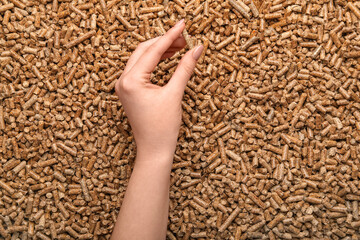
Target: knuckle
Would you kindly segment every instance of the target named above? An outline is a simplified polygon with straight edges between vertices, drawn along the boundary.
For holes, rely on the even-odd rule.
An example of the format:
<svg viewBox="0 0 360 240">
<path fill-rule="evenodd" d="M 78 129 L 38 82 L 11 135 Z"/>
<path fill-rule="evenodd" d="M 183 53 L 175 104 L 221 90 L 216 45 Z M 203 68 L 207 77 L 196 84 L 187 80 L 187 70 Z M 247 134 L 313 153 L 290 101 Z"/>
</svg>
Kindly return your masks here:
<svg viewBox="0 0 360 240">
<path fill-rule="evenodd" d="M 145 46 L 145 42 L 141 42 L 137 47 L 136 49 L 138 50 L 144 48 Z"/>
<path fill-rule="evenodd" d="M 184 66 L 184 71 L 189 74 L 192 73 L 193 69 L 192 66 L 191 66 L 188 64 L 184 64 L 183 68 Z"/>
<path fill-rule="evenodd" d="M 183 60 L 181 61 L 181 65 L 185 73 L 190 74 L 192 74 L 193 70 L 193 67 L 191 63 L 190 65 L 187 61 Z"/>
<path fill-rule="evenodd" d="M 126 94 L 132 93 L 134 90 L 134 84 L 133 77 L 129 76 L 127 77 L 126 77 L 120 82 L 120 86 L 119 87 L 121 92 L 122 92 Z"/>
<path fill-rule="evenodd" d="M 145 54 L 153 54 L 154 56 L 161 57 L 164 53 L 164 51 L 162 50 L 160 45 L 156 45 L 158 46 L 154 46 L 154 48 L 150 48 L 146 50 Z"/>
<path fill-rule="evenodd" d="M 167 32 L 166 35 L 164 35 L 168 40 L 169 41 L 173 42 L 180 36 L 176 34 L 176 31 L 178 30 L 172 29 L 172 31 Z"/>
<path fill-rule="evenodd" d="M 146 49 L 147 44 L 145 43 L 147 42 L 143 42 L 141 43 L 137 46 L 135 51 L 144 51 L 142 50 Z"/>
<path fill-rule="evenodd" d="M 146 49 L 149 45 L 150 44 L 149 41 L 146 41 L 139 43 L 136 49 L 139 50 L 140 49 L 141 50 Z"/>
<path fill-rule="evenodd" d="M 159 50 L 159 45 L 156 44 L 152 44 L 154 45 L 150 45 L 152 46 L 150 47 L 145 50 L 145 54 L 143 55 L 147 54 L 151 54 L 149 53 L 156 52 L 156 54 Z"/>
<path fill-rule="evenodd" d="M 182 63 L 186 72 L 190 74 L 193 72 L 196 65 L 196 63 L 193 58 L 191 54 L 191 52 L 187 52 L 189 53 L 182 59 Z"/>
<path fill-rule="evenodd" d="M 120 81 L 122 80 L 118 79 L 115 84 L 115 91 L 118 96 L 120 95 Z"/>
</svg>

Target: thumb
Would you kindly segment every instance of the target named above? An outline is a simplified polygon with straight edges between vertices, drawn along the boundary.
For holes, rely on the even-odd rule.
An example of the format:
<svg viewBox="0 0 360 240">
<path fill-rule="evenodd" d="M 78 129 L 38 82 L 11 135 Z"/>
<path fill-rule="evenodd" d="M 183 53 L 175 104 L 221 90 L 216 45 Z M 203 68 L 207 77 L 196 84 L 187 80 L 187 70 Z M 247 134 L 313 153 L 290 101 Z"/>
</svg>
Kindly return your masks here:
<svg viewBox="0 0 360 240">
<path fill-rule="evenodd" d="M 186 86 L 186 85 L 192 74 L 196 65 L 197 60 L 199 59 L 204 49 L 205 48 L 201 45 L 197 47 L 196 47 L 185 54 L 181 60 L 174 74 L 171 79 L 167 85 L 168 88 L 172 91 L 182 95 Z"/>
</svg>

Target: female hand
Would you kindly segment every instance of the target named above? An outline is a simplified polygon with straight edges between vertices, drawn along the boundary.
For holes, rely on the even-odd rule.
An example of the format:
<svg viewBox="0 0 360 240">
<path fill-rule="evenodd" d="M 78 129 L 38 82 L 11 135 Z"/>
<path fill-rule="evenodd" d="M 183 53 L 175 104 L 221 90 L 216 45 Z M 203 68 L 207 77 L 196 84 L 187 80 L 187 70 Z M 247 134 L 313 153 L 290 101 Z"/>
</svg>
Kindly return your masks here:
<svg viewBox="0 0 360 240">
<path fill-rule="evenodd" d="M 150 80 L 151 73 L 155 68 L 160 60 L 173 56 L 175 52 L 181 50 L 185 45 L 185 41 L 181 34 L 185 27 L 184 20 L 181 20 L 163 36 L 141 43 L 137 48 L 130 58 L 122 75 L 116 83 L 115 88 L 132 128 L 137 147 L 137 154 L 160 156 L 171 156 L 174 154 L 181 121 L 182 112 L 181 103 L 185 87 L 203 50 L 203 46 L 196 47 L 188 52 L 184 55 L 171 79 L 166 85 L 162 87 L 152 84 Z"/>
</svg>

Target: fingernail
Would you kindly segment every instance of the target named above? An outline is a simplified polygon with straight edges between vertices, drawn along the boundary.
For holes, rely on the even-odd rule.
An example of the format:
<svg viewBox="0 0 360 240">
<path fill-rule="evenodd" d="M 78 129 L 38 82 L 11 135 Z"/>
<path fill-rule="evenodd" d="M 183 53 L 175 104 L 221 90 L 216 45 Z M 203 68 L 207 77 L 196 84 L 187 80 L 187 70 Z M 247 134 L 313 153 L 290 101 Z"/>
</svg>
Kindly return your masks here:
<svg viewBox="0 0 360 240">
<path fill-rule="evenodd" d="M 177 27 L 181 25 L 184 21 L 184 19 L 181 19 L 179 22 L 178 21 L 174 27 Z"/>
<path fill-rule="evenodd" d="M 196 47 L 193 53 L 193 58 L 197 61 L 200 57 L 204 49 L 203 45 L 199 45 L 201 46 Z"/>
</svg>

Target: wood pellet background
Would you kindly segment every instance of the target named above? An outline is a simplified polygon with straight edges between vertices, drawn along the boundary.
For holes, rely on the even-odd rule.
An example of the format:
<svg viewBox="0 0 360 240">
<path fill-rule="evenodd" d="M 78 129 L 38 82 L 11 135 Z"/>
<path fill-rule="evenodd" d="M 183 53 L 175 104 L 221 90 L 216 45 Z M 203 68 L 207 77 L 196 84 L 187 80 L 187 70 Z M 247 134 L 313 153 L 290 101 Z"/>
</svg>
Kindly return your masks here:
<svg viewBox="0 0 360 240">
<path fill-rule="evenodd" d="M 121 74 L 129 57 L 139 43 L 163 34 L 180 19 L 185 18 L 189 45 L 204 44 L 205 50 L 186 89 L 183 104 L 183 125 L 180 131 L 171 179 L 168 239 L 360 239 L 359 201 L 360 135 L 360 85 L 359 76 L 360 38 L 359 33 L 360 1 L 330 0 L 275 0 L 262 2 L 249 0 L 159 0 L 155 1 L 95 0 L 0 0 L 0 239 L 109 239 L 125 192 L 135 158 L 136 148 L 128 121 L 114 91 L 114 84 Z M 153 75 L 154 83 L 166 85 L 185 50 L 170 59 L 161 63 Z"/>
</svg>

